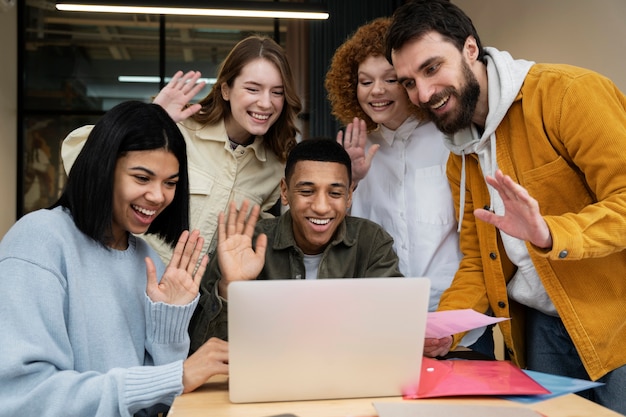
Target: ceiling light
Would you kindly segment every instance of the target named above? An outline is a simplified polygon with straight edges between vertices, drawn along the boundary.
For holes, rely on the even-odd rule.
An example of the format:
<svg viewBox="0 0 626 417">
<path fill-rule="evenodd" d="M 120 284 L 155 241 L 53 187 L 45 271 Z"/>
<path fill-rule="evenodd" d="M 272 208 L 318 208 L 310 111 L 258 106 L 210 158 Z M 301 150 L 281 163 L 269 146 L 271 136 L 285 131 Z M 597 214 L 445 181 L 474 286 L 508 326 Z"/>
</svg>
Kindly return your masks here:
<svg viewBox="0 0 626 417">
<path fill-rule="evenodd" d="M 117 77 L 119 82 L 140 83 L 151 83 L 158 84 L 161 80 L 161 78 L 157 76 L 127 76 L 121 75 Z M 208 85 L 212 85 L 216 83 L 216 78 L 201 78 L 196 81 L 199 82 L 204 82 Z M 166 83 L 170 81 L 172 77 L 165 77 L 164 82 Z"/>
<path fill-rule="evenodd" d="M 187 15 L 233 17 L 242 17 L 292 19 L 328 19 L 329 14 L 320 3 L 297 3 L 274 1 L 263 2 L 255 1 L 242 1 L 214 2 L 195 0 L 179 1 L 172 5 L 173 1 L 157 0 L 144 1 L 116 0 L 65 0 L 56 2 L 56 8 L 61 11 L 103 12 L 108 13 L 117 13 Z"/>
</svg>

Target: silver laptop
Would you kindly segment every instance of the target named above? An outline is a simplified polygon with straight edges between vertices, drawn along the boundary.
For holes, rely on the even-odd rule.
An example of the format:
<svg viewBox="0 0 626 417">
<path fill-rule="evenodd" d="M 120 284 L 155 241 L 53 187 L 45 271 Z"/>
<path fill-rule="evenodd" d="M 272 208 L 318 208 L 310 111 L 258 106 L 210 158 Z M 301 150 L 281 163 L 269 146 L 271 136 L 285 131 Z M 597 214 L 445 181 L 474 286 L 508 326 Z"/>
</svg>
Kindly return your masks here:
<svg viewBox="0 0 626 417">
<path fill-rule="evenodd" d="M 236 403 L 397 396 L 402 394 L 403 386 L 417 386 L 420 373 L 429 295 L 430 281 L 425 278 L 368 278 L 361 279 L 279 280 L 234 282 L 229 285 L 228 317 L 229 345 L 229 393 L 231 402 Z"/>
</svg>

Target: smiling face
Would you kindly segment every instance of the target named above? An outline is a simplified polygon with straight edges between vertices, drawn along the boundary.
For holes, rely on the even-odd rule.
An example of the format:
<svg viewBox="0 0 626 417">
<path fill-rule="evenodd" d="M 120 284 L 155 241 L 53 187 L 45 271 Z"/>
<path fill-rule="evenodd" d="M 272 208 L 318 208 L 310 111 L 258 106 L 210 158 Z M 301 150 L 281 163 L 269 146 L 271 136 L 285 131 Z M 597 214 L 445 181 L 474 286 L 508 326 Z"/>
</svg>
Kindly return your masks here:
<svg viewBox="0 0 626 417">
<path fill-rule="evenodd" d="M 382 55 L 367 57 L 358 67 L 357 99 L 364 112 L 376 123 L 381 124 L 392 130 L 396 130 L 406 119 L 409 115 L 409 101 L 403 87 L 398 83 L 395 70 Z"/>
<path fill-rule="evenodd" d="M 436 32 L 430 32 L 419 39 L 409 42 L 402 49 L 392 51 L 392 60 L 400 82 L 406 89 L 411 102 L 425 110 L 441 132 L 452 134 L 468 126 L 473 122 L 483 126 L 482 111 L 477 111 L 477 107 L 486 107 L 486 103 L 481 104 L 481 87 L 470 65 L 477 65 L 478 50 L 471 36 L 467 41 L 462 53 L 451 43 Z"/>
<path fill-rule="evenodd" d="M 117 160 L 114 177 L 113 200 L 113 217 L 112 224 L 113 242 L 110 246 L 115 249 L 127 249 L 127 233 L 140 234 L 146 232 L 152 222 L 173 200 L 179 175 L 179 163 L 174 154 L 163 149 L 144 151 L 131 151 L 122 156 Z"/>
<path fill-rule="evenodd" d="M 263 58 L 259 58 L 251 61 L 242 68 L 241 72 L 234 80 L 231 87 L 225 82 L 221 87 L 223 99 L 230 102 L 231 113 L 225 120 L 227 134 L 231 140 L 241 144 L 247 143 L 251 136 L 264 135 L 280 116 L 284 105 L 284 87 L 281 75 L 277 67 L 269 61 Z"/>
<path fill-rule="evenodd" d="M 289 205 L 292 218 L 293 231 L 297 246 L 306 254 L 312 255 L 321 253 L 333 238 L 337 229 L 345 217 L 353 199 L 346 166 L 340 163 L 303 160 L 296 163 L 288 184 L 285 178 L 281 181 L 281 200 L 283 205 Z"/>
</svg>

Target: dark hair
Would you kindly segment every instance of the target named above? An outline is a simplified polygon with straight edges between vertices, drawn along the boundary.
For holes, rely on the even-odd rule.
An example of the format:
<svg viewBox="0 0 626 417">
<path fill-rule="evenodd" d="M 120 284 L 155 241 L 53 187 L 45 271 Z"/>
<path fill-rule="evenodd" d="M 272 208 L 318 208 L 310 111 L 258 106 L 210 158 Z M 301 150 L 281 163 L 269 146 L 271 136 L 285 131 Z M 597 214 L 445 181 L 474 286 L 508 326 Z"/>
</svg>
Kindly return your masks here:
<svg viewBox="0 0 626 417">
<path fill-rule="evenodd" d="M 459 51 L 463 50 L 466 41 L 469 36 L 475 38 L 479 52 L 478 60 L 485 62 L 485 53 L 477 32 L 470 18 L 457 6 L 453 4 L 448 0 L 411 0 L 397 8 L 392 17 L 392 22 L 386 36 L 386 57 L 390 63 L 392 51 L 401 49 L 407 42 L 421 38 L 427 33 L 433 31 L 437 32 L 450 41 Z"/>
<path fill-rule="evenodd" d="M 345 125 L 350 124 L 355 116 L 366 121 L 368 131 L 376 129 L 379 125 L 368 116 L 359 103 L 357 96 L 359 66 L 369 57 L 385 57 L 384 37 L 391 22 L 391 18 L 383 17 L 374 20 L 362 26 L 336 50 L 325 78 L 325 85 L 332 110 L 332 114 L 336 117 Z M 423 112 L 410 102 L 403 87 L 402 91 L 409 106 L 410 111 L 421 119 L 425 118 Z"/>
<path fill-rule="evenodd" d="M 106 246 L 110 242 L 112 230 L 114 177 L 117 160 L 128 152 L 161 149 L 169 151 L 177 158 L 179 165 L 179 176 L 173 200 L 152 223 L 146 233 L 158 235 L 173 247 L 181 232 L 189 227 L 189 190 L 186 147 L 184 139 L 176 124 L 163 108 L 155 104 L 149 104 L 136 101 L 128 101 L 117 105 L 107 112 L 98 122 L 90 133 L 84 146 L 70 170 L 65 188 L 59 199 L 52 207 L 63 206 L 69 210 L 78 229 L 90 237 Z"/>
<path fill-rule="evenodd" d="M 300 161 L 309 161 L 332 162 L 343 164 L 347 170 L 349 182 L 350 184 L 352 181 L 351 160 L 349 155 L 341 145 L 331 138 L 320 137 L 303 140 L 292 149 L 287 158 L 285 169 L 285 178 L 288 183 L 295 169 L 295 165 Z"/>
<path fill-rule="evenodd" d="M 262 58 L 275 65 L 281 76 L 284 89 L 284 105 L 280 116 L 263 137 L 264 146 L 274 153 L 283 163 L 289 151 L 296 143 L 295 137 L 298 132 L 295 122 L 296 116 L 302 110 L 302 105 L 295 87 L 295 82 L 285 53 L 282 47 L 269 37 L 261 36 L 249 36 L 235 45 L 222 63 L 218 72 L 216 81 L 208 95 L 198 103 L 202 105 L 202 109 L 191 117 L 201 124 L 214 124 L 231 114 L 230 103 L 222 97 L 222 84 L 225 83 L 232 88 L 235 79 L 239 76 L 243 68 L 250 62 L 256 59 Z"/>
</svg>

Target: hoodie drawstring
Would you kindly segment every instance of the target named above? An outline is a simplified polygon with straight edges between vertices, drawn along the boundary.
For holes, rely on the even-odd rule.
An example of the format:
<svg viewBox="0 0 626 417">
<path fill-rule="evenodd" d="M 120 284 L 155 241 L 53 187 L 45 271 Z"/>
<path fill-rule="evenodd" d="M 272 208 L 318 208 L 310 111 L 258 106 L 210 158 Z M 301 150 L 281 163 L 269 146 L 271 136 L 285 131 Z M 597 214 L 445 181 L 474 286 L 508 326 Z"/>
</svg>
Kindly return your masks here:
<svg viewBox="0 0 626 417">
<path fill-rule="evenodd" d="M 460 195 L 459 214 L 457 232 L 460 233 L 461 229 L 462 220 L 464 215 L 465 199 L 465 184 L 466 180 L 465 171 L 465 159 L 466 155 L 464 150 L 461 151 L 462 167 L 461 172 Z"/>
</svg>

